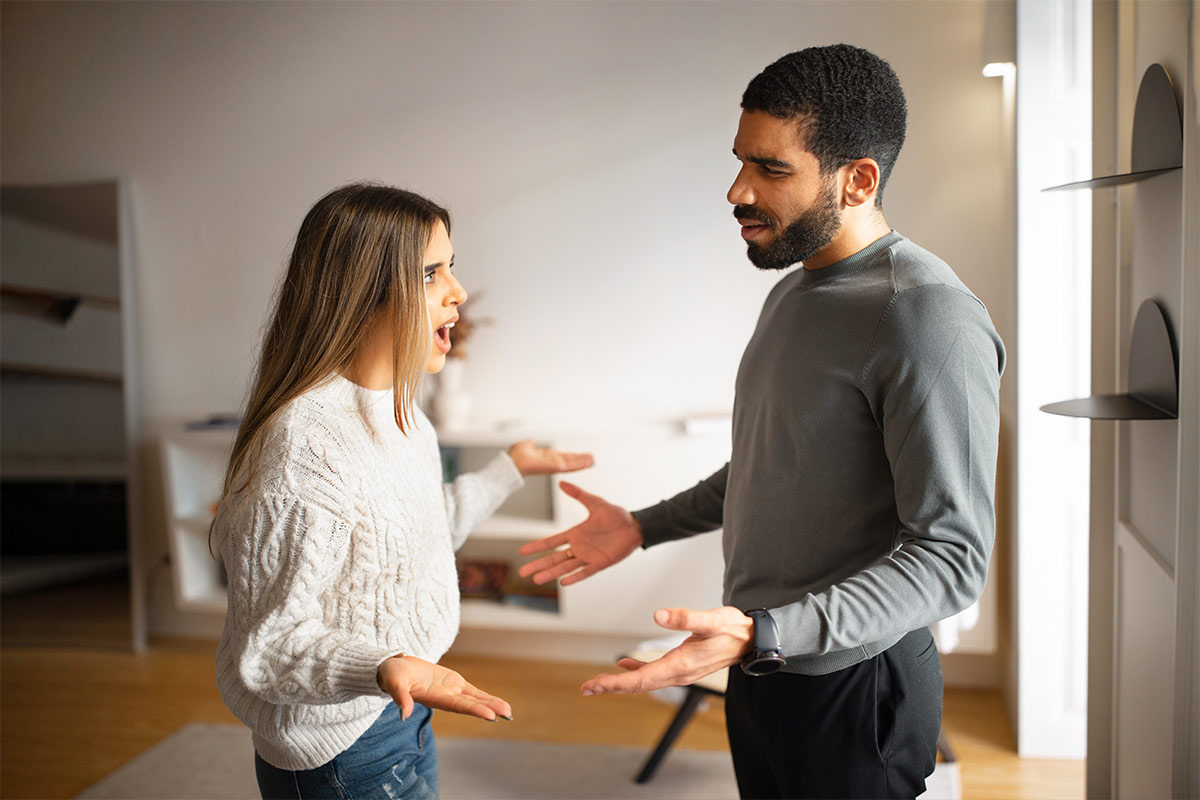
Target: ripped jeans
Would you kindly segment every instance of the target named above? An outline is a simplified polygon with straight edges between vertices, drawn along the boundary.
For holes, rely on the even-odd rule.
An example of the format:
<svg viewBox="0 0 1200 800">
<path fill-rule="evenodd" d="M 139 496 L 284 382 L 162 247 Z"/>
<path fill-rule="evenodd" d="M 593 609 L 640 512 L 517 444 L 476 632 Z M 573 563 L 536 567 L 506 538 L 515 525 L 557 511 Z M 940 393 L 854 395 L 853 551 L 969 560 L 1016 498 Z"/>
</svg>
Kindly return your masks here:
<svg viewBox="0 0 1200 800">
<path fill-rule="evenodd" d="M 327 763 L 313 769 L 292 771 L 274 767 L 255 754 L 256 775 L 263 800 L 286 800 L 382 798 L 389 800 L 438 800 L 437 753 L 431 723 L 432 711 L 417 703 L 411 717 L 403 722 L 395 703 L 389 703 L 375 723 L 346 750 Z"/>
</svg>

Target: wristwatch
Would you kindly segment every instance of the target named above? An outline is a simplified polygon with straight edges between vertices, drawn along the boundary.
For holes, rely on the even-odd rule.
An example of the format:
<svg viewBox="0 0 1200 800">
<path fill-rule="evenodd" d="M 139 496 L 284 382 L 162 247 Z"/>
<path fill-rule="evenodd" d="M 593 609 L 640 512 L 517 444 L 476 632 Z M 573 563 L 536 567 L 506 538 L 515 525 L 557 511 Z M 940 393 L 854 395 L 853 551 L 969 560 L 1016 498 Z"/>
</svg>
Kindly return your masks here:
<svg viewBox="0 0 1200 800">
<path fill-rule="evenodd" d="M 782 657 L 777 625 L 766 608 L 745 611 L 744 613 L 752 619 L 754 632 L 753 647 L 743 660 L 741 666 L 744 673 L 751 676 L 761 676 L 777 672 L 787 661 Z"/>
</svg>

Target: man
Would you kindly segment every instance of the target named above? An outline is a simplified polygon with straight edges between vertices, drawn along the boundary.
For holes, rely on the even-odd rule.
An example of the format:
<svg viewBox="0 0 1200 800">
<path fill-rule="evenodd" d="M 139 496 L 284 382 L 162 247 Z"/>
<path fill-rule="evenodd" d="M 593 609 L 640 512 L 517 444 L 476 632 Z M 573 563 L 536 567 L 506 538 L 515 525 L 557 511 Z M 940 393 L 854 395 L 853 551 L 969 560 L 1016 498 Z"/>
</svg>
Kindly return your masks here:
<svg viewBox="0 0 1200 800">
<path fill-rule="evenodd" d="M 733 151 L 742 166 L 728 194 L 752 263 L 765 270 L 804 265 L 782 278 L 769 294 L 737 374 L 731 461 L 709 479 L 659 504 L 632 514 L 567 483 L 563 489 L 586 505 L 590 517 L 571 530 L 523 547 L 526 555 L 568 545 L 523 566 L 521 574 L 570 585 L 624 558 L 635 549 L 723 527 L 725 607 L 707 611 L 662 608 L 654 617 L 661 626 L 693 635 L 654 663 L 623 659 L 624 675 L 600 675 L 583 685 L 583 694 L 638 692 L 690 682 L 732 664 L 726 702 L 727 729 L 742 797 L 915 797 L 934 768 L 943 684 L 939 659 L 927 626 L 972 604 L 983 590 L 994 533 L 993 495 L 998 431 L 998 389 L 1005 353 L 984 307 L 941 260 L 890 229 L 882 213 L 883 190 L 906 133 L 906 104 L 898 79 L 887 62 L 864 50 L 841 44 L 792 52 L 769 66 L 747 86 Z"/>
</svg>

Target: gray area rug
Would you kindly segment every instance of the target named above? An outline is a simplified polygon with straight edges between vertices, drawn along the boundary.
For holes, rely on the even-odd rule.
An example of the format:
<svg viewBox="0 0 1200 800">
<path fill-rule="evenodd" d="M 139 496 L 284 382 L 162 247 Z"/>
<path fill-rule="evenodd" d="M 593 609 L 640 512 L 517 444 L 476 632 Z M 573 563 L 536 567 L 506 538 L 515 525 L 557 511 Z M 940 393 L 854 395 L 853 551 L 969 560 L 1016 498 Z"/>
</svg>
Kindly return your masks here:
<svg viewBox="0 0 1200 800">
<path fill-rule="evenodd" d="M 641 787 L 632 781 L 649 751 L 641 748 L 608 747 L 443 737 L 438 739 L 441 789 L 443 800 L 491 800 L 547 798 L 562 800 L 577 798 L 656 798 L 714 800 L 738 797 L 728 753 L 672 749 L 651 782 Z M 123 800 L 238 800 L 258 797 L 249 732 L 239 725 L 188 724 L 80 794 L 80 798 L 109 798 Z M 939 765 L 923 798 L 956 800 L 959 796 L 957 765 Z"/>
</svg>

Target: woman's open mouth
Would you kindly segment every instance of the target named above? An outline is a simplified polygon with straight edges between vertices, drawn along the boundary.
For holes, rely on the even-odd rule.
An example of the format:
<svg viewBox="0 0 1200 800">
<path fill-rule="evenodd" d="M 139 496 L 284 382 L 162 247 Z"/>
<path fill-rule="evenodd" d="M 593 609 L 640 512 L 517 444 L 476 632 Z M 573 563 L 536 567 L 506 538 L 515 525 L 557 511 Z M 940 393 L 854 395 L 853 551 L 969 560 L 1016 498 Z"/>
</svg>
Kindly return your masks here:
<svg viewBox="0 0 1200 800">
<path fill-rule="evenodd" d="M 447 354 L 451 348 L 451 344 L 449 330 L 454 327 L 454 322 L 452 321 L 434 331 L 434 342 L 437 349 L 443 354 Z"/>
</svg>

